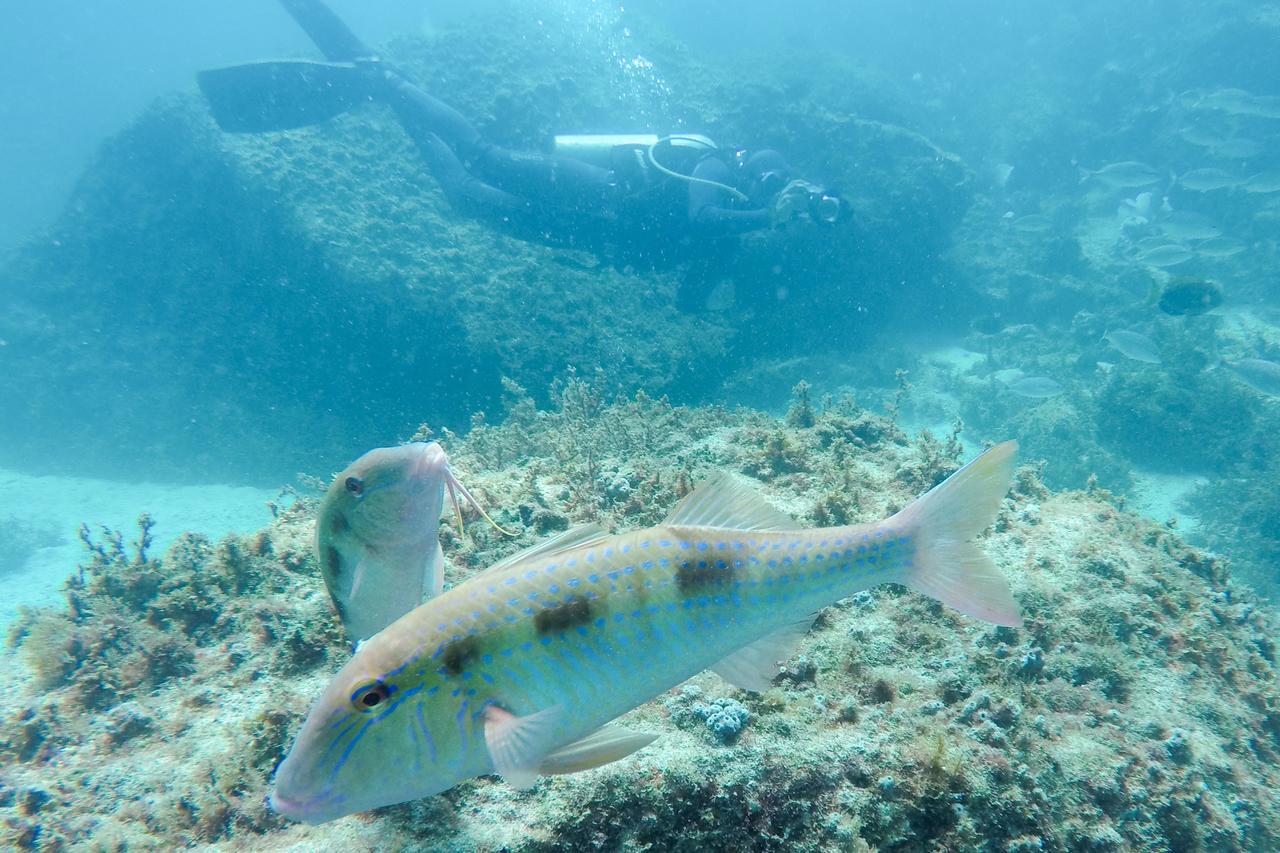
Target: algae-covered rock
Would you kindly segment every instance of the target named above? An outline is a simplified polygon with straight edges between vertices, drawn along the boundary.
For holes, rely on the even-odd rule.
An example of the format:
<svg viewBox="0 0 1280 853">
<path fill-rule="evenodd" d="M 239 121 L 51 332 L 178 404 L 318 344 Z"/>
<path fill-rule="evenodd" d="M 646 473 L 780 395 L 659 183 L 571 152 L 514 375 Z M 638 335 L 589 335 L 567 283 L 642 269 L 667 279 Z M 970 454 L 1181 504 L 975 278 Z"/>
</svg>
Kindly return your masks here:
<svg viewBox="0 0 1280 853">
<path fill-rule="evenodd" d="M 1024 468 L 983 545 L 1010 580 L 1026 621 L 1022 629 L 994 628 L 894 586 L 867 591 L 827 608 L 769 692 L 747 694 L 706 672 L 626 715 L 622 724 L 661 735 L 652 745 L 623 761 L 583 774 L 542 779 L 532 791 L 518 792 L 496 778 L 471 779 L 442 795 L 312 827 L 288 824 L 264 809 L 270 775 L 312 700 L 346 655 L 308 546 L 313 508 L 301 501 L 259 535 L 214 543 L 187 537 L 159 560 L 119 535 L 86 535 L 91 559 L 68 587 L 68 609 L 27 614 L 4 661 L 0 754 L 6 844 L 50 848 L 210 844 L 226 849 L 621 850 L 1082 850 L 1270 850 L 1279 842 L 1280 731 L 1274 615 L 1231 581 L 1226 564 L 1185 544 L 1175 532 L 1112 506 L 1105 491 L 1052 493 Z M 769 500 L 810 524 L 837 510 L 858 521 L 884 517 L 959 463 L 955 441 L 909 440 L 891 422 L 844 401 L 811 407 L 812 426 L 791 425 L 747 410 L 678 407 L 648 396 L 611 400 L 595 385 L 576 379 L 555 388 L 556 408 L 538 410 L 516 384 L 508 384 L 506 423 L 496 427 L 479 418 L 467 439 L 443 433 L 452 460 L 502 525 L 522 531 L 511 541 L 470 517 L 465 538 L 443 533 L 453 583 L 573 518 L 627 527 L 650 524 L 714 469 L 753 473 Z M 177 668 L 144 652 L 167 644 L 183 651 Z"/>
</svg>

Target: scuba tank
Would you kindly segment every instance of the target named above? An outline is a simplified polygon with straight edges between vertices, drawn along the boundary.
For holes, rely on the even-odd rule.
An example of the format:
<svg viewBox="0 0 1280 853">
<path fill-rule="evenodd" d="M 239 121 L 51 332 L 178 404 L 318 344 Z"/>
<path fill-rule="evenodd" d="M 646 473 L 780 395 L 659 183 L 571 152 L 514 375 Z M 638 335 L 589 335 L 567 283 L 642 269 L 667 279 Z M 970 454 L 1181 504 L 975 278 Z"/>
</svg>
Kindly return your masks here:
<svg viewBox="0 0 1280 853">
<path fill-rule="evenodd" d="M 668 177 L 688 182 L 705 182 L 690 175 L 700 159 L 720 150 L 714 141 L 702 134 L 674 134 L 665 136 L 638 133 L 634 134 L 590 134 L 558 135 L 554 137 L 553 154 L 579 160 L 614 172 L 625 185 L 640 186 L 652 184 L 655 177 L 650 174 L 655 171 Z M 711 182 L 745 202 L 746 197 L 734 188 L 716 182 Z"/>
<path fill-rule="evenodd" d="M 702 156 L 719 148 L 712 140 L 701 134 L 688 134 L 664 136 L 648 133 L 628 134 L 579 134 L 554 136 L 554 155 L 573 158 L 607 169 L 614 168 L 621 161 L 629 161 L 638 153 L 647 158 L 650 151 L 657 151 L 662 165 L 679 172 L 684 172 L 683 166 L 692 167 Z"/>
<path fill-rule="evenodd" d="M 578 160 L 606 169 L 614 169 L 619 159 L 627 159 L 630 152 L 643 152 L 651 145 L 657 143 L 660 137 L 656 134 L 586 134 L 558 135 L 554 137 L 553 154 Z"/>
</svg>

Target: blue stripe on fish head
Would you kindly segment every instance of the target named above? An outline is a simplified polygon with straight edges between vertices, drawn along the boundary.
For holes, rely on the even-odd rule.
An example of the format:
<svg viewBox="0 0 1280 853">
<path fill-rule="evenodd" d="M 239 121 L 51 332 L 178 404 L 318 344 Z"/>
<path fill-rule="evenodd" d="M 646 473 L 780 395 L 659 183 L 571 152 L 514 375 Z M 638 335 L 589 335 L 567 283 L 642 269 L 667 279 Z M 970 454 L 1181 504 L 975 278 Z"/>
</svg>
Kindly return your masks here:
<svg viewBox="0 0 1280 853">
<path fill-rule="evenodd" d="M 468 645 L 445 641 L 433 661 L 424 656 L 370 677 L 368 665 L 358 653 L 331 682 L 308 716 L 288 756 L 277 769 L 272 807 L 286 816 L 312 824 L 387 804 L 433 795 L 480 771 L 471 765 L 488 758 L 478 740 L 480 730 L 471 723 L 472 710 L 485 700 L 471 685 L 469 666 L 475 656 Z"/>
</svg>

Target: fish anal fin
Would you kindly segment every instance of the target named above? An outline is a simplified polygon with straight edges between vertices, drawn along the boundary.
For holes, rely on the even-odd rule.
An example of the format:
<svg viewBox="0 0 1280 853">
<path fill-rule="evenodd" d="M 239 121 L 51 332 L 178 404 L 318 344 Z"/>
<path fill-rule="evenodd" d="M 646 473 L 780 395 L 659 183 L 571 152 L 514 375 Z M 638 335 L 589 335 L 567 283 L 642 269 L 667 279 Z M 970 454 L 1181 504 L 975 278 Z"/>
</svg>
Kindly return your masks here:
<svg viewBox="0 0 1280 853">
<path fill-rule="evenodd" d="M 614 725 L 606 725 L 579 740 L 564 746 L 545 757 L 539 767 L 539 773 L 545 775 L 564 775 L 595 768 L 617 761 L 650 744 L 657 738 L 657 733 L 633 732 Z"/>
<path fill-rule="evenodd" d="M 496 705 L 489 705 L 484 712 L 484 728 L 486 744 L 496 773 L 512 786 L 522 790 L 531 788 L 536 781 L 541 764 L 551 751 L 551 745 L 554 741 L 557 723 L 562 715 L 559 705 L 520 717 Z"/>
<path fill-rule="evenodd" d="M 785 626 L 726 657 L 713 666 L 711 670 L 735 686 L 752 692 L 764 692 L 772 687 L 772 680 L 778 673 L 778 663 L 786 660 L 792 655 L 811 627 L 816 615 L 812 614 L 803 619 Z"/>
<path fill-rule="evenodd" d="M 707 479 L 678 503 L 664 521 L 665 525 L 673 527 L 708 527 L 766 531 L 799 530 L 803 527 L 794 519 L 772 505 L 746 482 L 725 473 L 719 473 Z"/>
<path fill-rule="evenodd" d="M 489 567 L 485 572 L 500 570 L 519 561 L 537 557 L 547 557 L 570 548 L 584 546 L 608 536 L 607 531 L 597 522 L 572 527 L 549 539 L 516 553 L 506 557 Z"/>
</svg>

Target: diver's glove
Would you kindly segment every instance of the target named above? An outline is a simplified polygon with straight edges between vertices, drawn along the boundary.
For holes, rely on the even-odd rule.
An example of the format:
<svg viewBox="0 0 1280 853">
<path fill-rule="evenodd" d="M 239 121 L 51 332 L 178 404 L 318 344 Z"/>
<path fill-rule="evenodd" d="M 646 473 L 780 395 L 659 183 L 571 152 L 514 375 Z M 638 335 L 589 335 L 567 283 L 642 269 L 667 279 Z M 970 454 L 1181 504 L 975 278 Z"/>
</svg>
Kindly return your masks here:
<svg viewBox="0 0 1280 853">
<path fill-rule="evenodd" d="M 809 199 L 814 187 L 804 180 L 796 179 L 789 182 L 775 197 L 770 211 L 771 215 L 771 223 L 774 227 L 778 227 L 800 216 L 807 210 Z"/>
</svg>

